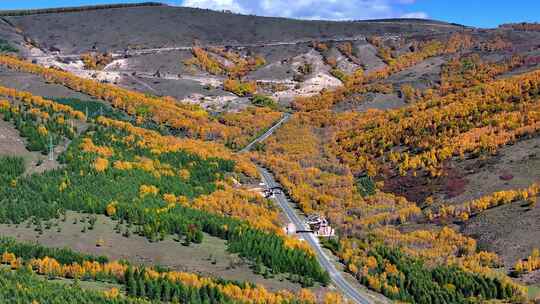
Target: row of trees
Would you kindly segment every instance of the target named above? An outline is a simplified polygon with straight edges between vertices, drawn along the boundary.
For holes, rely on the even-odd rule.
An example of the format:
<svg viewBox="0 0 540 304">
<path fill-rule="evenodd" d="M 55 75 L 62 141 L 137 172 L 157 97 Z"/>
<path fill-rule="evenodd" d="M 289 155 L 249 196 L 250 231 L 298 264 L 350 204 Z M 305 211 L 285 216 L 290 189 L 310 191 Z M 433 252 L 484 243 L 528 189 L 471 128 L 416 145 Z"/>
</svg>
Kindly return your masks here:
<svg viewBox="0 0 540 304">
<path fill-rule="evenodd" d="M 240 79 L 248 74 L 248 72 L 256 70 L 266 64 L 266 62 L 264 58 L 260 56 L 254 56 L 250 55 L 244 56 L 239 53 L 221 48 L 214 47 L 214 48 L 205 49 L 195 46 L 192 49 L 193 58 L 187 60 L 183 63 L 188 66 L 195 66 L 213 75 L 226 75 L 232 79 Z"/>
<path fill-rule="evenodd" d="M 33 244 L 16 242 L 12 239 L 4 239 L 2 243 L 9 243 L 9 246 L 4 246 L 0 251 L 12 249 L 23 254 L 25 259 L 8 251 L 2 253 L 0 263 L 10 265 L 12 269 L 22 273 L 22 270 L 30 271 L 53 278 L 57 277 L 78 280 L 85 280 L 121 284 L 127 295 L 139 298 L 144 298 L 161 301 L 187 303 L 267 303 L 271 304 L 298 303 L 314 303 L 316 298 L 309 290 L 300 290 L 297 295 L 284 291 L 276 293 L 270 292 L 262 287 L 247 283 L 204 277 L 189 273 L 170 271 L 162 267 L 147 268 L 134 266 L 126 261 L 101 262 L 97 261 L 105 258 L 81 254 L 67 249 L 58 249 L 46 248 Z M 111 290 L 107 295 L 113 298 L 121 298 L 119 290 Z M 31 249 L 28 253 L 20 251 L 25 248 Z M 44 252 L 51 253 L 51 256 L 43 256 Z M 342 303 L 337 300 L 336 304 Z"/>
<path fill-rule="evenodd" d="M 424 211 L 430 220 L 439 220 L 458 219 L 466 222 L 470 216 L 476 215 L 488 209 L 515 202 L 528 200 L 532 206 L 536 202 L 540 189 L 538 183 L 534 183 L 526 188 L 522 189 L 498 191 L 479 198 L 456 205 L 442 205 L 434 213 L 430 210 Z"/>
<path fill-rule="evenodd" d="M 111 297 L 101 292 L 86 290 L 76 286 L 50 282 L 36 276 L 23 269 L 13 272 L 7 269 L 0 270 L 0 284 L 2 287 L 0 290 L 0 302 L 7 303 L 16 303 L 14 302 L 27 303 L 38 302 L 43 304 L 50 303 L 69 303 L 92 304 L 149 304 L 152 302 L 142 299 L 120 297 Z"/>
<path fill-rule="evenodd" d="M 500 25 L 501 28 L 505 28 L 510 29 L 521 31 L 540 31 L 540 23 L 531 23 L 524 22 L 520 23 L 509 23 Z"/>
<path fill-rule="evenodd" d="M 95 119 L 100 116 L 123 121 L 130 121 L 134 120 L 124 112 L 117 110 L 113 108 L 109 105 L 105 103 L 97 101 L 91 100 L 83 100 L 76 98 L 71 98 L 49 97 L 46 99 L 56 102 L 56 103 L 68 106 L 75 110 L 85 114 L 88 119 Z"/>
<path fill-rule="evenodd" d="M 515 273 L 519 275 L 526 273 L 527 273 L 540 269 L 540 250 L 536 247 L 529 256 L 525 259 L 519 260 L 519 261 L 515 263 L 514 268 Z"/>
<path fill-rule="evenodd" d="M 156 2 L 141 2 L 143 3 L 123 4 L 116 4 L 104 5 L 88 6 L 72 7 L 58 8 L 44 9 L 24 10 L 20 10 L 0 11 L 0 16 L 23 16 L 41 14 L 59 13 L 80 12 L 90 11 L 97 10 L 105 9 L 124 8 L 134 7 L 151 6 L 163 6 L 164 4 Z"/>
<path fill-rule="evenodd" d="M 128 90 L 109 84 L 101 83 L 91 79 L 85 79 L 64 71 L 42 67 L 10 56 L 0 55 L 0 63 L 12 69 L 39 75 L 51 82 L 63 85 L 73 90 L 87 94 L 95 98 L 109 102 L 114 107 L 120 109 L 131 116 L 137 116 L 141 122 L 151 120 L 158 124 L 163 124 L 170 128 L 190 137 L 205 139 L 211 138 L 227 138 L 227 129 L 210 118 L 207 112 L 198 106 L 191 104 L 184 104 L 170 97 L 159 98 Z"/>
<path fill-rule="evenodd" d="M 167 302 L 172 301 L 176 301 L 182 303 L 191 303 L 195 304 L 200 303 L 206 303 L 217 304 L 224 303 L 228 304 L 237 303 L 224 295 L 219 288 L 206 285 L 199 288 L 186 286 L 180 282 L 173 282 L 165 278 L 153 279 L 149 278 L 144 269 L 136 270 L 129 268 L 125 273 L 124 280 L 127 294 L 132 296 Z"/>
<path fill-rule="evenodd" d="M 420 260 L 406 256 L 399 249 L 378 245 L 366 251 L 366 256 L 358 264 L 349 264 L 349 269 L 362 283 L 370 288 L 382 293 L 392 299 L 413 303 L 468 303 L 479 300 L 500 299 L 514 299 L 520 296 L 520 292 L 511 285 L 497 278 L 468 273 L 455 266 L 443 266 L 429 267 Z"/>
</svg>

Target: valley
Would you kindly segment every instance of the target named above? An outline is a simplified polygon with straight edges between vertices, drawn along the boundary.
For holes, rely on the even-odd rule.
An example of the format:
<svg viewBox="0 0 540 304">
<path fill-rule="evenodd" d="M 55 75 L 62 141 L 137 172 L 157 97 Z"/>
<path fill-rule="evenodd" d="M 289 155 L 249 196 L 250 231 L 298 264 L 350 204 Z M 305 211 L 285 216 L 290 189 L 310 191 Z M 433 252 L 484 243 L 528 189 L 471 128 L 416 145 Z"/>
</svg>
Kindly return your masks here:
<svg viewBox="0 0 540 304">
<path fill-rule="evenodd" d="M 512 24 L 486 29 L 432 20 L 403 18 L 360 21 L 323 21 L 265 17 L 151 3 L 42 10 L 0 11 L 0 79 L 0 283 L 7 288 L 0 292 L 0 303 L 16 292 L 20 299 L 42 303 L 478 303 L 532 303 L 540 297 L 540 264 L 538 230 L 540 95 L 540 31 L 532 24 Z M 327 220 L 335 235 L 321 235 L 306 220 L 314 216 Z"/>
</svg>

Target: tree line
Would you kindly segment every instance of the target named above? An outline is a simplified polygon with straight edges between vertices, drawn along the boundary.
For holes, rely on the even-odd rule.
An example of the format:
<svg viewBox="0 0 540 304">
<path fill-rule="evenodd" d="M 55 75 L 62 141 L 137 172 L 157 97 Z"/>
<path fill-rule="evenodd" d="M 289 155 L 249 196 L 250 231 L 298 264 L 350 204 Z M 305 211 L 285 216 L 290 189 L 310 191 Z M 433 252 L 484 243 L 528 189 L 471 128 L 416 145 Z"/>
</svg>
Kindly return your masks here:
<svg viewBox="0 0 540 304">
<path fill-rule="evenodd" d="M 1 256 L 0 263 L 10 266 L 18 275 L 31 277 L 30 272 L 52 278 L 65 278 L 77 281 L 82 280 L 120 284 L 126 295 L 133 298 L 154 300 L 159 301 L 187 303 L 265 303 L 274 304 L 315 303 L 315 297 L 310 291 L 303 289 L 297 294 L 283 292 L 273 293 L 255 284 L 199 276 L 195 274 L 173 271 L 159 266 L 145 267 L 132 265 L 128 261 L 98 262 L 106 258 L 82 254 L 68 249 L 47 248 L 40 245 L 29 243 L 20 243 L 8 237 L 0 240 L 3 245 L 0 249 Z M 116 287 L 106 293 L 107 297 L 119 299 L 124 297 Z M 13 251 L 25 256 L 17 256 Z M 28 248 L 28 252 L 23 251 Z"/>
<path fill-rule="evenodd" d="M 155 6 L 164 6 L 164 3 L 154 2 L 141 2 L 143 3 L 121 4 L 100 5 L 90 6 L 71 7 L 57 8 L 44 9 L 22 10 L 16 10 L 0 11 L 0 16 L 23 16 L 43 14 L 60 13 L 84 12 L 89 11 L 101 10 L 105 9 L 126 8 L 132 7 Z"/>
</svg>

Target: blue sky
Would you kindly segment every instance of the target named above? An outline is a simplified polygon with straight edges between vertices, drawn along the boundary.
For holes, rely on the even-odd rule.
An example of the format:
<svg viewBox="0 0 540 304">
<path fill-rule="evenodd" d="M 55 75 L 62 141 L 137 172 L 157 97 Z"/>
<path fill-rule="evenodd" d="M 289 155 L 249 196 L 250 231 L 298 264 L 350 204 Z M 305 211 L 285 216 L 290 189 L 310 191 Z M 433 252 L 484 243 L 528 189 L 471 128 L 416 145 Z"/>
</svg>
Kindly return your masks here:
<svg viewBox="0 0 540 304">
<path fill-rule="evenodd" d="M 270 16 L 278 16 L 309 19 L 330 19 L 334 20 L 400 17 L 424 17 L 480 27 L 495 27 L 501 23 L 527 21 L 540 21 L 540 0 L 517 0 L 513 1 L 501 0 L 164 0 L 167 4 L 218 9 L 228 9 L 236 12 Z M 17 1 L 7 0 L 0 0 L 0 9 L 39 8 L 114 3 L 134 3 L 142 1 L 118 0 L 21 0 Z"/>
</svg>

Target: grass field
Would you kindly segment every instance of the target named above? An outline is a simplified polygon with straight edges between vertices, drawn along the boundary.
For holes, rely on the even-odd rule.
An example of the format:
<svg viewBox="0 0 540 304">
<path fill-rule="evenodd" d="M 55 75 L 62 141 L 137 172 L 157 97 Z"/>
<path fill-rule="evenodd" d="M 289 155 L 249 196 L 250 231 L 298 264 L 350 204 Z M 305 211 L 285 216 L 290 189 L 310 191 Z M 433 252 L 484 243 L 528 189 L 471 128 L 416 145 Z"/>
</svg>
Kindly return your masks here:
<svg viewBox="0 0 540 304">
<path fill-rule="evenodd" d="M 532 285 L 528 286 L 528 293 L 529 299 L 533 300 L 539 297 L 540 297 L 540 285 L 536 284 L 537 285 Z"/>
</svg>

